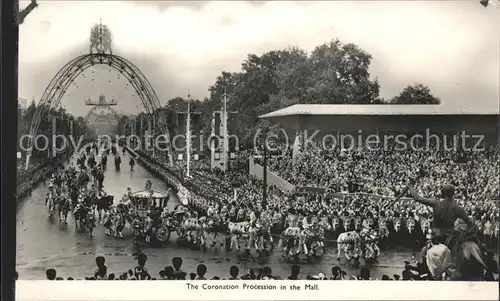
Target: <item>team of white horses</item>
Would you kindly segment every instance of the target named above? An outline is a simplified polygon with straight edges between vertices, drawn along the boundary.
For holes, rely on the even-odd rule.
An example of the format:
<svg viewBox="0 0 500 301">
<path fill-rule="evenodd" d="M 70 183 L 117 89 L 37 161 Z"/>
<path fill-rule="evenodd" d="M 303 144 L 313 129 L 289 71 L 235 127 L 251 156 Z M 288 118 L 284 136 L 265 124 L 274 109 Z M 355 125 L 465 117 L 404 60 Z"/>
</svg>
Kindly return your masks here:
<svg viewBox="0 0 500 301">
<path fill-rule="evenodd" d="M 230 242 L 229 249 L 239 252 L 241 248 L 241 242 L 244 242 L 244 251 L 256 250 L 258 254 L 274 250 L 274 242 L 271 233 L 272 221 L 267 219 L 254 222 L 228 222 L 225 227 L 217 221 L 206 217 L 179 217 L 177 223 L 177 232 L 180 237 L 191 243 L 204 248 L 223 246 L 226 236 L 222 233 L 228 233 Z M 323 256 L 325 249 L 325 231 L 332 230 L 332 225 L 323 220 L 315 224 L 304 227 L 289 227 L 281 234 L 278 245 L 288 257 L 298 256 L 302 254 L 308 256 Z M 377 244 L 380 237 L 379 231 L 367 227 L 360 231 L 356 230 L 341 233 L 337 239 L 338 259 L 343 252 L 348 261 L 362 258 L 375 260 L 381 252 Z"/>
</svg>

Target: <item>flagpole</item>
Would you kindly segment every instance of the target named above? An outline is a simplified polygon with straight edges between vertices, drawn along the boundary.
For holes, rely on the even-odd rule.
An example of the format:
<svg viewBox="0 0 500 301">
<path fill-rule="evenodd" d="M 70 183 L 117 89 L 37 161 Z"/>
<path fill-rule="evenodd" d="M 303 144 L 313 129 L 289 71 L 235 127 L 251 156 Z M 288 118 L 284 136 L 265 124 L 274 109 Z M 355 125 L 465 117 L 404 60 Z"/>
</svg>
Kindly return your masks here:
<svg viewBox="0 0 500 301">
<path fill-rule="evenodd" d="M 189 179 L 190 175 L 191 147 L 191 128 L 190 107 L 191 97 L 190 93 L 188 93 L 187 106 L 187 124 L 186 137 L 187 143 L 186 147 L 187 159 L 187 170 L 186 175 Z"/>
<path fill-rule="evenodd" d="M 223 138 L 223 169 L 225 173 L 227 171 L 228 159 L 228 136 L 227 138 L 228 132 L 227 125 L 228 121 L 227 114 L 227 94 L 225 90 L 223 97 L 223 125 L 224 129 Z"/>
</svg>

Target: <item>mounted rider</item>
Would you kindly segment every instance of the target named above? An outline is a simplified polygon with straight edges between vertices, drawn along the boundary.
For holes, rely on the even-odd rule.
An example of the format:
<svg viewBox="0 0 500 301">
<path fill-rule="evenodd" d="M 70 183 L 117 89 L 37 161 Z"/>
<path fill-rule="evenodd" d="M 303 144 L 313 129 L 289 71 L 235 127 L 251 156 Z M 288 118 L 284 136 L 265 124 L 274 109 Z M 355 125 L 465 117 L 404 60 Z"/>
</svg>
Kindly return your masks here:
<svg viewBox="0 0 500 301">
<path fill-rule="evenodd" d="M 284 224 L 288 227 L 282 232 L 281 236 L 281 240 L 285 237 L 296 239 L 299 239 L 301 229 L 299 226 L 299 217 L 296 213 L 295 209 L 291 208 L 290 210 L 289 208 L 289 213 Z M 288 251 L 288 247 L 286 243 L 282 251 Z M 300 247 L 300 241 L 299 243 L 299 249 Z"/>
<path fill-rule="evenodd" d="M 45 202 L 45 206 L 49 205 L 48 206 L 49 214 L 50 216 L 55 209 L 55 193 L 53 190 L 53 183 L 49 184 L 49 190 L 46 194 Z"/>
<path fill-rule="evenodd" d="M 440 243 L 449 248 L 451 252 L 452 258 L 457 257 L 460 253 L 459 248 L 461 244 L 466 241 L 473 241 L 477 239 L 474 231 L 476 227 L 474 223 L 469 217 L 464 209 L 454 201 L 455 187 L 449 184 L 442 185 L 442 194 L 443 200 L 431 199 L 420 196 L 412 186 L 409 187 L 409 191 L 414 200 L 422 204 L 432 207 L 434 216 L 433 221 L 433 241 Z M 463 220 L 466 224 L 467 228 L 465 232 L 456 231 L 454 226 L 457 219 Z M 487 270 L 487 267 L 480 257 L 475 259 Z"/>
<path fill-rule="evenodd" d="M 299 244 L 303 247 L 304 253 L 308 253 L 312 254 L 312 250 L 309 245 L 313 242 L 308 239 L 309 238 L 310 238 L 316 235 L 317 235 L 318 229 L 318 221 L 316 217 L 311 214 L 304 216 L 302 220 L 302 230 L 300 234 L 300 240 Z"/>
</svg>

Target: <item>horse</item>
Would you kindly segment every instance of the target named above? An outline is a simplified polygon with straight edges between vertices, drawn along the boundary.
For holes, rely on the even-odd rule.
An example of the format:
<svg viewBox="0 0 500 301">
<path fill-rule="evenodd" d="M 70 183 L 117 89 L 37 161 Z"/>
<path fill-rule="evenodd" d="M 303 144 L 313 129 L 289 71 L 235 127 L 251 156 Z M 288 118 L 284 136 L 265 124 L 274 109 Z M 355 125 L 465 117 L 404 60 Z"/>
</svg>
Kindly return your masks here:
<svg viewBox="0 0 500 301">
<path fill-rule="evenodd" d="M 92 211 L 89 211 L 87 214 L 85 224 L 88 236 L 91 240 L 93 237 L 93 229 L 94 229 L 96 225 L 95 223 L 95 219 L 94 215 Z"/>
<path fill-rule="evenodd" d="M 287 255 L 293 256 L 297 256 L 300 252 L 302 247 L 301 242 L 302 242 L 301 235 L 301 227 L 289 227 L 281 233 L 279 245 L 283 246 L 283 250 Z"/>
<path fill-rule="evenodd" d="M 110 195 L 107 195 L 100 197 L 95 200 L 96 206 L 96 208 L 99 218 L 100 223 L 102 219 L 102 212 L 105 211 L 103 212 L 109 211 L 114 201 L 114 196 Z"/>
<path fill-rule="evenodd" d="M 55 209 L 55 201 L 53 196 L 50 196 L 47 198 L 48 212 L 49 219 L 52 219 Z"/>
<path fill-rule="evenodd" d="M 229 222 L 228 227 L 228 231 L 231 238 L 231 240 L 230 249 L 233 250 L 240 251 L 240 247 L 239 240 L 241 238 L 246 238 L 250 241 L 247 242 L 246 249 L 248 250 L 250 249 L 251 237 L 251 226 L 249 222 Z"/>
<path fill-rule="evenodd" d="M 377 262 L 377 259 L 380 254 L 380 249 L 378 246 L 379 235 L 377 231 L 375 230 L 371 230 L 366 233 L 364 237 L 363 250 L 363 257 L 366 263 L 373 261 Z"/>
<path fill-rule="evenodd" d="M 129 216 L 129 222 L 131 226 L 132 230 L 133 240 L 133 246 L 137 246 L 144 241 L 145 241 L 146 237 L 146 222 L 144 217 L 139 215 Z"/>
<path fill-rule="evenodd" d="M 272 219 L 268 216 L 264 216 L 260 218 L 260 220 L 256 225 L 255 233 L 256 235 L 257 250 L 261 255 L 261 252 L 266 251 L 267 253 L 266 245 L 266 241 L 270 248 L 271 252 L 273 251 L 274 247 L 273 239 L 271 231 L 272 227 Z"/>
<path fill-rule="evenodd" d="M 69 199 L 65 198 L 62 198 L 58 203 L 58 209 L 59 221 L 62 222 L 64 221 L 65 224 L 67 224 L 67 219 L 68 213 L 70 210 L 70 203 Z"/>
<path fill-rule="evenodd" d="M 70 190 L 70 194 L 71 208 L 73 209 L 77 206 L 78 202 L 78 189 L 75 187 L 71 187 Z"/>
<path fill-rule="evenodd" d="M 77 187 L 83 187 L 87 185 L 87 184 L 90 180 L 90 178 L 86 172 L 80 172 L 78 176 L 77 183 Z"/>
<path fill-rule="evenodd" d="M 101 158 L 101 165 L 102 165 L 104 170 L 106 170 L 107 166 L 107 156 L 104 154 Z"/>
<path fill-rule="evenodd" d="M 219 233 L 221 233 L 226 232 L 223 225 L 222 224 L 221 218 L 217 216 L 213 216 L 209 218 L 207 218 L 203 224 L 203 236 L 204 240 L 208 243 L 210 248 L 216 247 L 218 241 L 217 238 L 219 237 Z M 220 248 L 224 245 L 223 241 L 219 241 Z"/>
<path fill-rule="evenodd" d="M 303 238 L 302 237 L 303 243 L 304 253 L 310 256 L 314 256 L 319 257 L 323 255 L 325 250 L 324 247 L 324 236 L 325 230 L 329 229 L 329 225 L 321 222 L 317 224 L 310 227 L 302 232 Z"/>
<path fill-rule="evenodd" d="M 202 225 L 198 219 L 196 218 L 187 218 L 184 222 L 180 224 L 180 226 L 177 230 L 177 232 L 180 238 L 184 238 L 188 240 L 187 241 L 193 245 L 197 244 L 201 241 L 200 236 L 200 235 L 202 231 Z M 192 236 L 193 232 L 197 232 L 195 236 Z M 199 247 L 202 247 L 201 243 Z"/>
<path fill-rule="evenodd" d="M 86 219 L 88 211 L 89 211 L 86 207 L 81 204 L 79 204 L 75 207 L 74 212 L 75 229 L 78 231 L 84 231 L 84 230 L 86 226 L 87 219 Z"/>
<path fill-rule="evenodd" d="M 340 234 L 337 239 L 337 249 L 338 251 L 337 256 L 337 260 L 340 261 L 342 252 L 343 251 L 346 258 L 349 263 L 353 259 L 355 266 L 359 266 L 359 259 L 361 256 L 362 250 L 361 246 L 362 242 L 361 241 L 361 237 L 359 233 L 355 231 L 349 231 Z"/>
<path fill-rule="evenodd" d="M 492 267 L 490 267 L 486 264 L 484 259 L 486 255 L 472 237 L 476 236 L 472 230 L 467 233 L 463 233 L 455 246 L 457 248 L 453 252 L 446 246 L 442 244 L 433 245 L 428 251 L 427 260 L 427 264 L 431 273 L 435 277 L 439 277 L 442 272 L 446 270 L 451 261 L 455 261 L 457 267 L 462 276 L 462 281 L 480 281 L 487 280 L 485 278 L 486 272 L 491 272 Z M 449 259 L 437 262 L 432 258 L 447 258 Z"/>
<path fill-rule="evenodd" d="M 126 219 L 124 215 L 125 213 L 120 210 L 121 209 L 115 208 L 117 209 L 112 212 L 113 218 L 112 227 L 114 231 L 114 236 L 119 238 L 124 239 L 123 234 L 124 233 L 122 233 L 126 223 Z"/>
<path fill-rule="evenodd" d="M 113 214 L 111 210 L 105 212 L 104 221 L 103 225 L 105 229 L 105 235 L 110 236 L 111 236 L 111 231 L 113 224 Z"/>
<path fill-rule="evenodd" d="M 486 255 L 478 245 L 475 241 L 467 240 L 460 244 L 458 257 L 457 261 L 459 262 L 459 270 L 464 277 L 463 281 L 486 280 L 484 278 L 485 272 L 490 271 L 491 268 L 487 266 L 483 259 Z"/>
</svg>

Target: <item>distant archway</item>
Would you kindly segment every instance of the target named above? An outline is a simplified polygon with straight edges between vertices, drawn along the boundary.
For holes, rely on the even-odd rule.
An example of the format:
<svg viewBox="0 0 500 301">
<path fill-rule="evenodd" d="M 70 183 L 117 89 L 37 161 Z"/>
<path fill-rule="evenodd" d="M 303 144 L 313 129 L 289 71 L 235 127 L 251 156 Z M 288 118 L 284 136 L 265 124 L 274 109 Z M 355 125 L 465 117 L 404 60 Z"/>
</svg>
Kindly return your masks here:
<svg viewBox="0 0 500 301">
<path fill-rule="evenodd" d="M 107 111 L 108 115 L 114 119 L 118 124 L 119 120 L 119 116 L 117 111 L 113 108 L 108 106 L 109 107 L 103 107 L 95 106 L 90 109 L 85 118 L 85 121 L 87 125 L 93 116 L 97 115 L 96 113 L 100 110 L 102 110 Z"/>
</svg>

